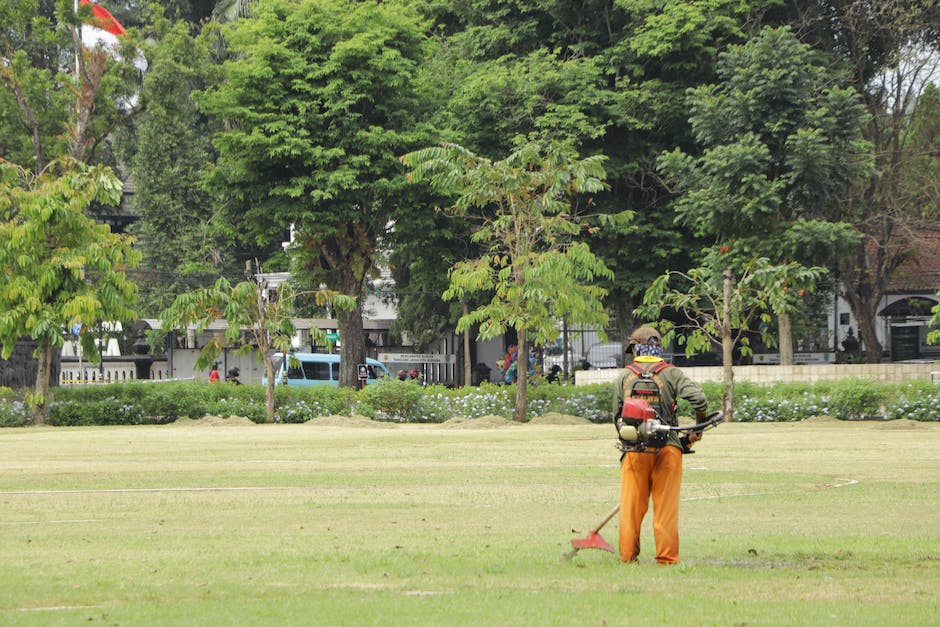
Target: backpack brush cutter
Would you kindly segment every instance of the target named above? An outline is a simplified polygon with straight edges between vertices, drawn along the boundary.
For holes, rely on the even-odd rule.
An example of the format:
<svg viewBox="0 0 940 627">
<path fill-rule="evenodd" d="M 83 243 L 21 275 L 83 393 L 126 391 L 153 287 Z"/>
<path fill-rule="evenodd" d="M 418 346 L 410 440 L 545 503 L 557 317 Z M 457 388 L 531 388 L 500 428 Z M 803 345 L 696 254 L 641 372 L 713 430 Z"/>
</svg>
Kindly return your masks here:
<svg viewBox="0 0 940 627">
<path fill-rule="evenodd" d="M 693 425 L 681 426 L 671 426 L 654 417 L 650 417 L 645 408 L 640 407 L 644 416 L 638 426 L 631 424 L 618 424 L 621 439 L 616 446 L 625 452 L 646 452 L 649 442 L 656 442 L 671 431 L 685 433 L 700 432 L 718 425 L 724 420 L 723 412 L 717 411 L 710 414 L 705 421 Z M 571 539 L 573 549 L 563 555 L 563 560 L 570 560 L 582 549 L 593 548 L 615 553 L 615 548 L 598 533 L 620 511 L 619 503 L 586 537 Z M 692 453 L 688 439 L 681 438 L 684 453 Z M 624 409 L 625 417 L 632 410 Z"/>
<path fill-rule="evenodd" d="M 642 452 L 651 447 L 659 448 L 665 444 L 666 435 L 671 431 L 679 432 L 684 435 L 680 439 L 683 446 L 683 454 L 693 454 L 687 435 L 691 433 L 700 433 L 705 430 L 716 426 L 725 420 L 721 411 L 712 412 L 704 421 L 692 425 L 674 426 L 667 424 L 660 419 L 655 412 L 645 401 L 637 400 L 625 400 L 621 421 L 616 422 L 620 440 L 616 446 L 623 452 Z"/>
</svg>

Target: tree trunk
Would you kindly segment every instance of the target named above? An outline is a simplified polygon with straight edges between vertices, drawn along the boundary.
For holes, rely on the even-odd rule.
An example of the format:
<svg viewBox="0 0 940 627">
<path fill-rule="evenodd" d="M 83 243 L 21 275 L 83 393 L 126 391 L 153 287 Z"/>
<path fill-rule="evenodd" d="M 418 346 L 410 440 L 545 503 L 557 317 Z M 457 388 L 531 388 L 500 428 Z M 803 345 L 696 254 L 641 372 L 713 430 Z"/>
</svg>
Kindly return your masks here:
<svg viewBox="0 0 940 627">
<path fill-rule="evenodd" d="M 361 290 L 356 295 L 356 307 L 350 311 L 343 310 L 337 311 L 337 317 L 341 343 L 340 354 L 340 369 L 339 386 L 344 387 L 358 388 L 360 384 L 358 377 L 358 365 L 365 363 L 365 354 L 364 331 L 362 316 Z M 353 296 L 350 292 L 344 290 L 345 295 Z"/>
<path fill-rule="evenodd" d="M 877 307 L 884 293 L 883 284 L 884 278 L 892 272 L 899 262 L 892 259 L 885 259 L 887 246 L 875 246 L 875 252 L 869 255 L 864 242 L 855 257 L 849 257 L 840 264 L 840 279 L 842 296 L 847 300 L 858 323 L 858 338 L 862 343 L 866 361 L 870 363 L 880 363 L 882 355 L 882 346 L 877 336 Z M 887 241 L 890 229 L 886 227 L 880 237 L 871 237 L 876 242 Z"/>
<path fill-rule="evenodd" d="M 789 313 L 781 313 L 778 317 L 778 323 L 780 364 L 788 366 L 793 365 L 792 321 Z"/>
<path fill-rule="evenodd" d="M 464 358 L 463 362 L 464 366 L 464 386 L 469 387 L 473 385 L 473 370 L 471 356 L 471 338 L 469 328 L 462 333 Z M 463 301 L 462 306 L 463 315 L 465 316 L 470 312 L 467 304 Z"/>
<path fill-rule="evenodd" d="M 275 373 L 273 365 L 273 358 L 270 350 L 265 350 L 262 354 L 262 359 L 266 375 L 265 403 L 266 405 L 266 422 L 271 423 L 275 422 L 275 387 L 276 383 L 275 378 Z"/>
<path fill-rule="evenodd" d="M 31 422 L 34 425 L 44 425 L 48 416 L 48 409 L 50 382 L 52 367 L 52 344 L 47 340 L 40 340 L 38 348 L 38 363 L 34 394 Z"/>
<path fill-rule="evenodd" d="M 526 337 L 526 332 L 525 327 L 518 329 L 518 348 L 516 365 L 517 369 L 516 394 L 513 419 L 517 422 L 525 422 L 527 399 L 528 359 L 528 349 Z"/>
<path fill-rule="evenodd" d="M 730 270 L 726 270 L 723 274 L 723 296 L 721 330 L 724 392 L 722 408 L 725 422 L 733 421 L 734 384 L 733 361 L 733 342 L 730 318 L 731 314 L 731 300 L 733 281 L 733 277 Z"/>
<path fill-rule="evenodd" d="M 569 356 L 569 352 L 573 353 L 570 349 L 570 340 L 567 319 L 563 319 L 562 324 L 562 358 L 563 380 L 566 384 L 574 378 L 573 372 L 574 364 L 570 363 Z"/>
<path fill-rule="evenodd" d="M 849 303 L 858 324 L 858 335 L 868 363 L 880 363 L 882 354 L 882 345 L 878 339 L 876 330 L 877 320 L 877 304 L 878 300 L 874 299 L 871 288 L 863 284 L 856 284 L 851 286 L 847 285 L 844 290 L 843 295 Z"/>
</svg>

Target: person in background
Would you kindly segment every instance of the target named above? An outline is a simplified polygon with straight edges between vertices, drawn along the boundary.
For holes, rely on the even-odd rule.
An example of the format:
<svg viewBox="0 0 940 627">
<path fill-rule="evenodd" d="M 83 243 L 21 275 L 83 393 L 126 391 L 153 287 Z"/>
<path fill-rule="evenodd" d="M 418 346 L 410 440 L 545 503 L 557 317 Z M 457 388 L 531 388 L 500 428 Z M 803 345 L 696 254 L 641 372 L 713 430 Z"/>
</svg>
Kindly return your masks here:
<svg viewBox="0 0 940 627">
<path fill-rule="evenodd" d="M 218 383 L 220 380 L 220 378 L 218 370 L 219 362 L 215 362 L 210 372 L 209 379 L 210 383 Z"/>
</svg>

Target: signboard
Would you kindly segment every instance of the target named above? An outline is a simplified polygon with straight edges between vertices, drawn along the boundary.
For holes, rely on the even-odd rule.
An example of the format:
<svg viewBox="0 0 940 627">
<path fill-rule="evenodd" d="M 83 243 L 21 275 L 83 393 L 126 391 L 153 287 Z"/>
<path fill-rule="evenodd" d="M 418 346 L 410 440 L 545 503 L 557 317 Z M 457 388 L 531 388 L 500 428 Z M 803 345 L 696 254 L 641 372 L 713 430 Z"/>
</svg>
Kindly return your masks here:
<svg viewBox="0 0 940 627">
<path fill-rule="evenodd" d="M 326 339 L 333 342 L 337 341 L 339 337 L 339 333 L 336 331 L 329 331 L 325 333 L 325 335 Z"/>
<path fill-rule="evenodd" d="M 456 362 L 456 356 L 452 354 L 407 353 L 378 353 L 378 360 L 384 363 L 407 363 L 436 364 L 452 364 Z"/>
</svg>

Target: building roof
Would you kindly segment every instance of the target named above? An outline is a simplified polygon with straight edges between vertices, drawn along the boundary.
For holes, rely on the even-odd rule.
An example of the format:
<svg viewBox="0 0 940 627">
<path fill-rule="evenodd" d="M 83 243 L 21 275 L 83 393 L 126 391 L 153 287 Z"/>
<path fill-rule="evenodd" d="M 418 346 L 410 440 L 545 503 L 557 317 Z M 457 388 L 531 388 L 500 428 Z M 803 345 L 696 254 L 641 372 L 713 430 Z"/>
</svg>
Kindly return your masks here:
<svg viewBox="0 0 940 627">
<path fill-rule="evenodd" d="M 920 229 L 915 233 L 913 245 L 914 251 L 910 259 L 905 262 L 891 275 L 886 284 L 886 292 L 895 294 L 908 292 L 936 294 L 940 288 L 940 225 Z"/>
</svg>

